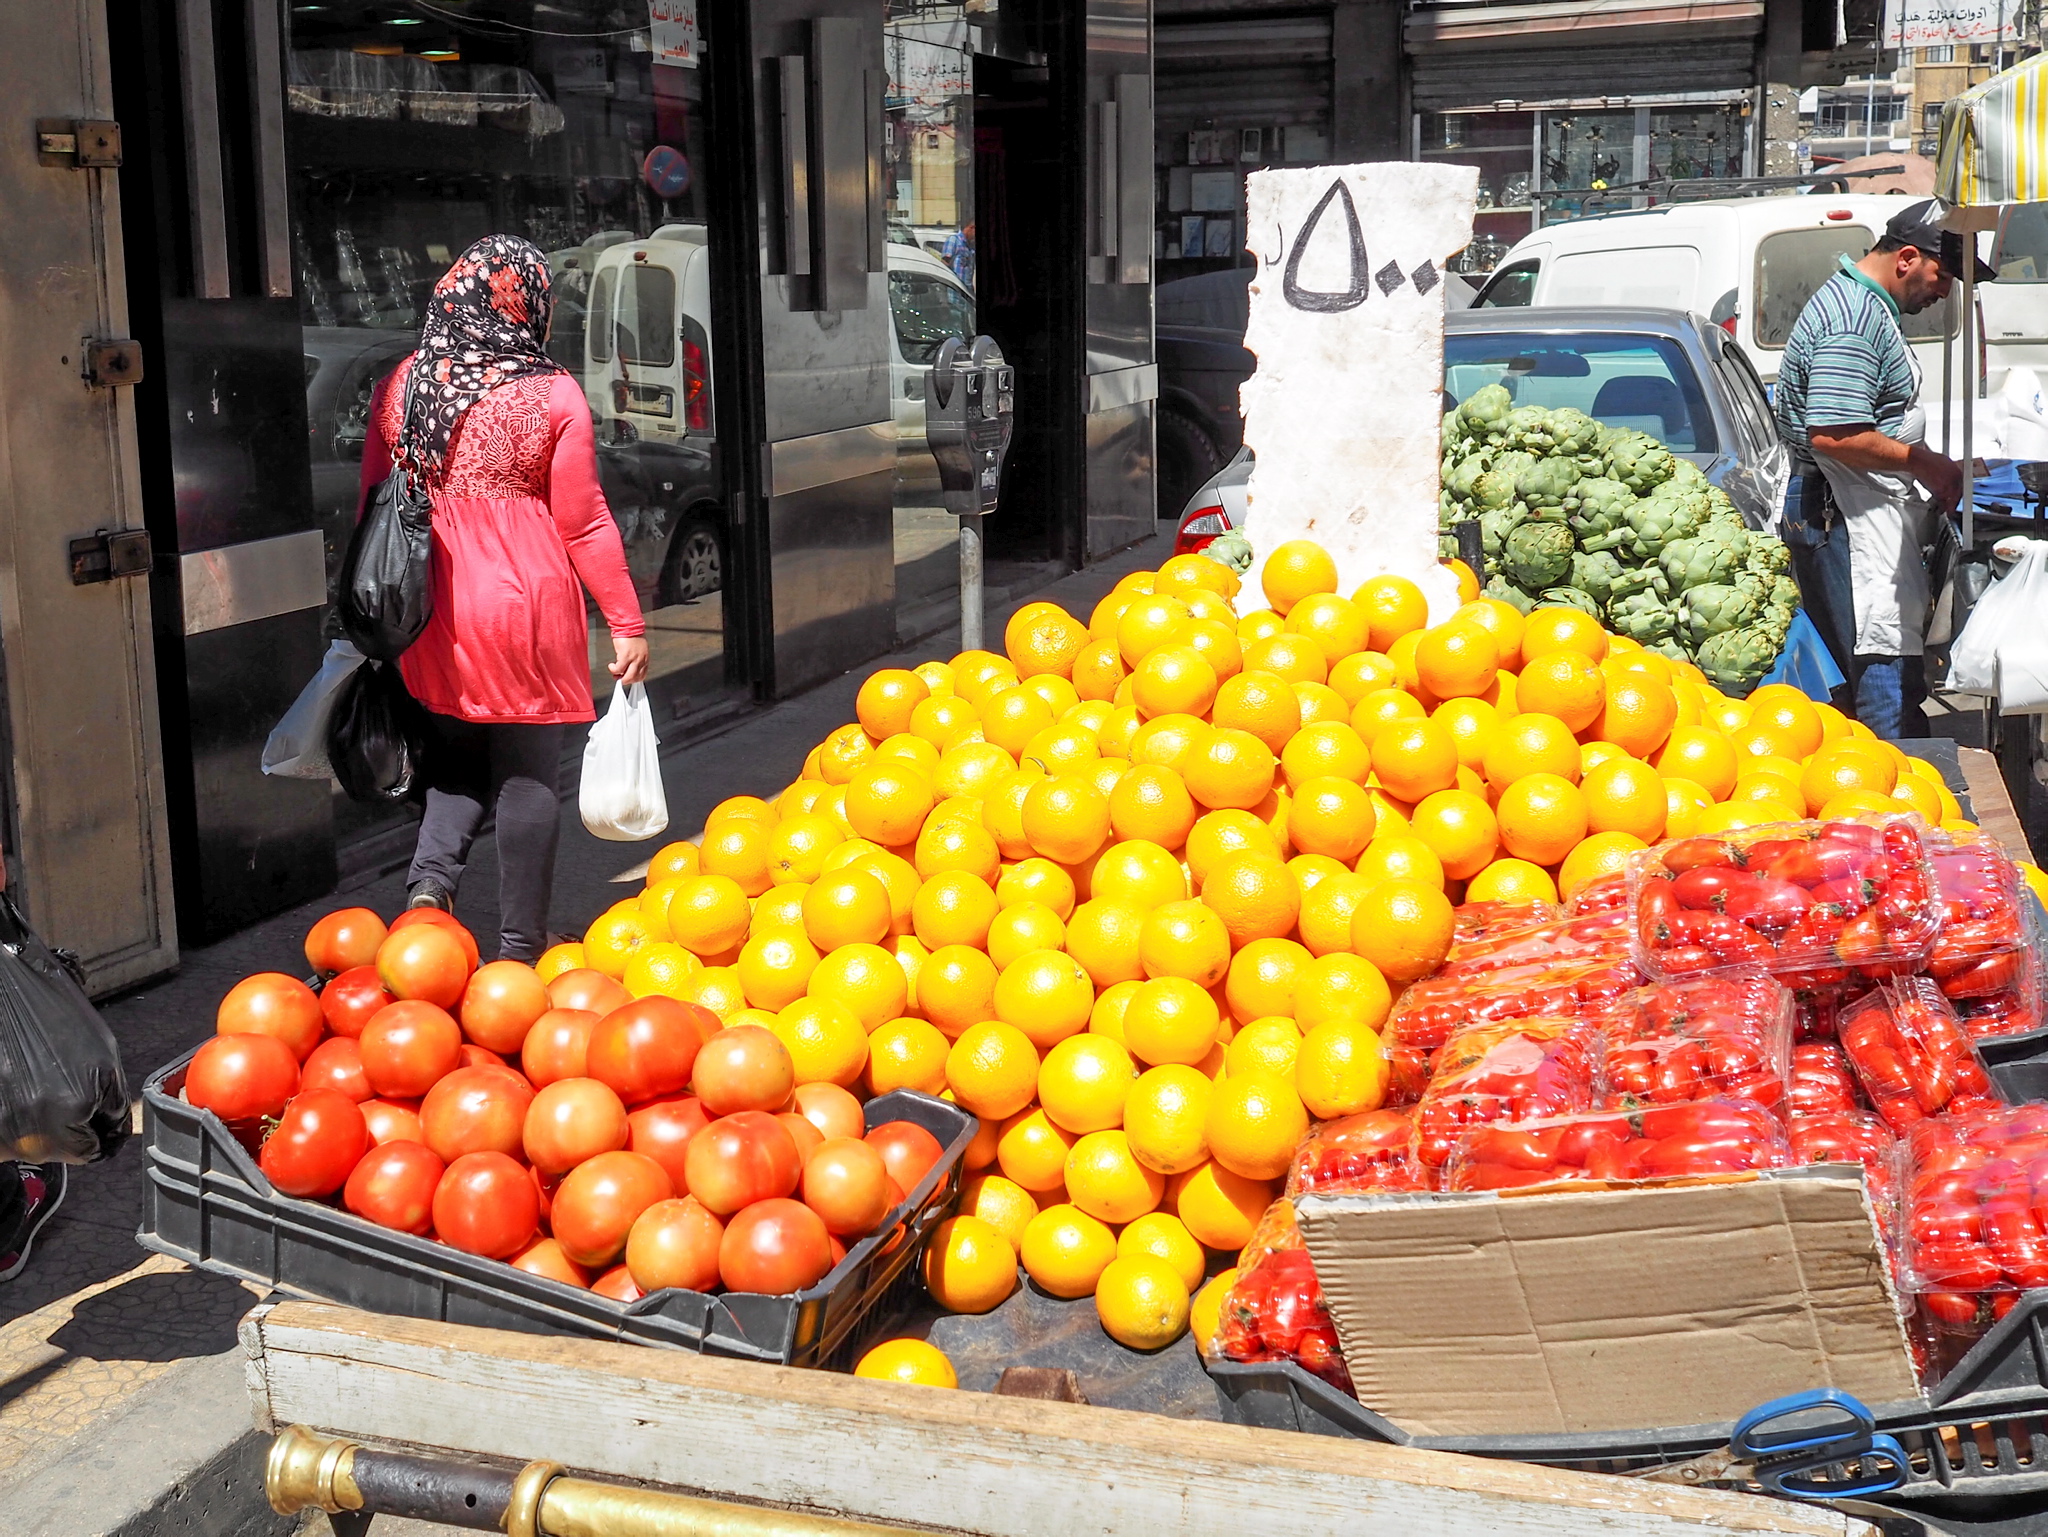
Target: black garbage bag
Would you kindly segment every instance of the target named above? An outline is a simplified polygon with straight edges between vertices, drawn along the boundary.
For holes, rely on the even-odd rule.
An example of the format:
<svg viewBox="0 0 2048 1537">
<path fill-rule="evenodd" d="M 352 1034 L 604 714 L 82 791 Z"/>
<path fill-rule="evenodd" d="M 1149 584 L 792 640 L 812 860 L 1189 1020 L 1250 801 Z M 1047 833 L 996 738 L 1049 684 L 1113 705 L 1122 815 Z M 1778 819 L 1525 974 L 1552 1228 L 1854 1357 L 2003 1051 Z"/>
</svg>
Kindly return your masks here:
<svg viewBox="0 0 2048 1537">
<path fill-rule="evenodd" d="M 130 1101 L 115 1039 L 74 974 L 29 926 L 9 892 L 0 891 L 0 1159 L 45 1163 L 86 1164 L 112 1155 L 130 1130 Z"/>
<path fill-rule="evenodd" d="M 377 485 L 352 534 L 342 568 L 338 601 L 340 620 L 346 636 L 365 657 L 395 662 L 420 634 L 430 614 L 431 506 L 428 496 L 414 487 L 405 469 L 396 469 Z"/>
<path fill-rule="evenodd" d="M 333 706 L 328 733 L 328 757 L 334 775 L 350 799 L 363 802 L 385 802 L 403 799 L 411 792 L 417 777 L 422 741 L 417 703 L 411 698 L 395 664 L 370 661 L 357 668 L 339 692 Z"/>
</svg>

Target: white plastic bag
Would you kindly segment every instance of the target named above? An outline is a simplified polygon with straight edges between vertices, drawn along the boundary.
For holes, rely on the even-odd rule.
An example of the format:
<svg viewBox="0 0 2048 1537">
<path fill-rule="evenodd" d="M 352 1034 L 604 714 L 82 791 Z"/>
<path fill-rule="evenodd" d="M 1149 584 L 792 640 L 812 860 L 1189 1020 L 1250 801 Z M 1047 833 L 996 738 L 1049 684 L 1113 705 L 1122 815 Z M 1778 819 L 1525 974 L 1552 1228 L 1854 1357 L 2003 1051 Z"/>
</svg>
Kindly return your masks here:
<svg viewBox="0 0 2048 1537">
<path fill-rule="evenodd" d="M 657 739 L 643 685 L 615 686 L 608 711 L 590 729 L 584 756 L 578 808 L 585 826 L 594 836 L 612 841 L 640 841 L 660 833 L 668 826 L 668 813 L 660 771 Z"/>
<path fill-rule="evenodd" d="M 1952 647 L 1949 688 L 1998 693 L 2001 714 L 2048 712 L 2048 626 L 2042 619 L 2048 612 L 2048 542 L 2030 540 L 2015 566 L 1986 589 Z"/>
<path fill-rule="evenodd" d="M 267 738 L 260 761 L 264 774 L 326 781 L 332 777 L 327 748 L 328 728 L 334 703 L 342 687 L 365 659 L 346 638 L 332 641 L 321 666 Z"/>
</svg>

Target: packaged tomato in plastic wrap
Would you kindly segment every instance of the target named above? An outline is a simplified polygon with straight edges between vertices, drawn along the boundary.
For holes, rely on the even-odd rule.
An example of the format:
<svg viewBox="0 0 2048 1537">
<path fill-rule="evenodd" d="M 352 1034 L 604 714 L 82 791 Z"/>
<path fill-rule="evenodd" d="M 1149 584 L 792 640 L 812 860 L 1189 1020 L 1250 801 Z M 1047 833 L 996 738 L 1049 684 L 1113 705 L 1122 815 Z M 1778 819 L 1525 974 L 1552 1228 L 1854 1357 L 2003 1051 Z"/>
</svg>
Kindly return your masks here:
<svg viewBox="0 0 2048 1537">
<path fill-rule="evenodd" d="M 1390 1060 L 1389 1097 L 1399 1104 L 1419 1099 L 1438 1051 L 1457 1030 L 1473 1024 L 1532 1016 L 1597 1016 L 1639 984 L 1641 974 L 1625 959 L 1532 962 L 1473 974 L 1451 975 L 1440 973 L 1412 984 L 1397 1003 L 1384 1033 Z"/>
<path fill-rule="evenodd" d="M 1784 1125 L 1770 1108 L 1740 1099 L 1710 1099 L 1625 1112 L 1602 1112 L 1472 1127 L 1462 1132 L 1443 1172 L 1442 1187 L 1455 1191 L 1483 1191 L 1563 1183 L 1695 1179 L 1787 1166 L 1793 1160 Z"/>
<path fill-rule="evenodd" d="M 2017 869 L 2001 849 L 1987 838 L 1957 844 L 1943 835 L 1929 856 L 1942 909 L 1941 929 L 1923 969 L 1951 999 L 1990 997 L 2017 987 L 2026 964 L 2027 931 Z"/>
<path fill-rule="evenodd" d="M 1920 1120 L 1945 1112 L 1955 1113 L 1998 1102 L 1969 1036 L 1950 1005 L 1928 978 L 1913 977 L 1882 985 L 1844 1005 L 1838 1040 L 1873 1108 L 1895 1132 L 1904 1133 Z"/>
<path fill-rule="evenodd" d="M 1825 988 L 1913 973 L 1927 959 L 1941 921 L 1919 817 L 1905 814 L 1861 820 L 1808 821 L 1766 825 L 1717 836 L 1688 838 L 1633 856 L 1630 867 L 1638 962 L 1655 975 L 1668 976 L 1760 965 L 1794 989 Z"/>
<path fill-rule="evenodd" d="M 1873 1211 L 1888 1242 L 1895 1229 L 1898 1186 L 1896 1139 L 1880 1117 L 1865 1111 L 1841 1109 L 1790 1115 L 1785 1123 L 1794 1165 L 1844 1163 L 1863 1165 Z"/>
<path fill-rule="evenodd" d="M 1239 1273 L 1223 1303 L 1213 1354 L 1227 1360 L 1246 1362 L 1291 1360 L 1349 1394 L 1353 1389 L 1315 1272 L 1296 1225 L 1292 1201 L 1283 1198 L 1269 1207 L 1239 1258 Z"/>
<path fill-rule="evenodd" d="M 2039 955 L 2031 950 L 2025 953 L 2020 979 L 2013 987 L 1984 997 L 1953 999 L 1964 1029 L 1973 1040 L 2021 1034 L 2041 1028 L 2043 1021 L 2040 1002 L 2041 984 L 2041 964 Z"/>
<path fill-rule="evenodd" d="M 1454 941 L 1470 944 L 1495 939 L 1538 925 L 1554 921 L 1561 916 L 1561 910 L 1553 903 L 1538 900 L 1526 902 L 1489 901 L 1466 902 L 1454 908 Z"/>
<path fill-rule="evenodd" d="M 1412 1116 L 1404 1110 L 1380 1109 L 1326 1121 L 1316 1126 L 1298 1147 L 1288 1175 L 1284 1194 L 1289 1197 L 1311 1192 L 1336 1194 L 1378 1189 L 1421 1191 L 1429 1187 L 1414 1157 Z"/>
<path fill-rule="evenodd" d="M 1474 976 L 1501 969 L 1543 963 L 1592 963 L 1632 965 L 1631 940 L 1633 928 L 1628 911 L 1618 909 L 1547 921 L 1491 934 L 1475 940 L 1454 942 L 1437 976 Z"/>
<path fill-rule="evenodd" d="M 1583 883 L 1567 901 L 1565 911 L 1567 917 L 1575 918 L 1591 914 L 1627 909 L 1629 896 L 1628 879 L 1626 871 L 1618 871 Z"/>
<path fill-rule="evenodd" d="M 1789 1116 L 1818 1116 L 1840 1113 L 1857 1113 L 1861 1106 L 1851 1066 L 1839 1043 L 1831 1039 L 1796 1042 L 1791 1050 L 1786 1111 Z"/>
<path fill-rule="evenodd" d="M 1593 1108 L 1603 1041 L 1593 1023 L 1580 1018 L 1528 1018 L 1478 1025 L 1458 1032 L 1440 1050 L 1428 1085 L 1414 1111 L 1417 1159 L 1432 1178 L 1445 1164 L 1465 1127 L 1569 1115 Z"/>
<path fill-rule="evenodd" d="M 1603 1028 L 1606 1042 L 1605 1085 L 1601 1109 L 1624 1109 L 1712 1098 L 1738 1098 L 1775 1108 L 1785 1099 L 1792 1030 L 1792 995 L 1762 970 L 1673 979 L 1636 990 L 1608 1012 Z"/>
</svg>

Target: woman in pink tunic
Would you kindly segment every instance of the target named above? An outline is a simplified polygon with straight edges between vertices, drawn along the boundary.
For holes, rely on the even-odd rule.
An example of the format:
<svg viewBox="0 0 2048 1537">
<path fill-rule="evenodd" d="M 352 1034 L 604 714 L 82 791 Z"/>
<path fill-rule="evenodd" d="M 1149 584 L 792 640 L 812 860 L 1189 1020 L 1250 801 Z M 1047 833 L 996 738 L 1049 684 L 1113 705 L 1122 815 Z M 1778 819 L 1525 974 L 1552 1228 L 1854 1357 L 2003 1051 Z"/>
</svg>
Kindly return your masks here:
<svg viewBox="0 0 2048 1537">
<path fill-rule="evenodd" d="M 524 239 L 496 234 L 473 244 L 434 287 L 417 348 L 379 388 L 372 402 L 361 475 L 364 497 L 399 464 L 424 481 L 432 501 L 431 618 L 399 663 L 404 682 L 427 713 L 424 813 L 410 874 L 409 905 L 451 909 L 474 837 L 488 809 L 496 807 L 502 956 L 530 961 L 544 949 L 559 819 L 558 778 L 567 725 L 595 719 L 588 674 L 584 592 L 588 590 L 610 627 L 615 657 L 608 669 L 622 686 L 645 679 L 649 649 L 619 534 L 599 487 L 591 416 L 581 388 L 544 350 L 552 297 L 543 253 Z"/>
</svg>

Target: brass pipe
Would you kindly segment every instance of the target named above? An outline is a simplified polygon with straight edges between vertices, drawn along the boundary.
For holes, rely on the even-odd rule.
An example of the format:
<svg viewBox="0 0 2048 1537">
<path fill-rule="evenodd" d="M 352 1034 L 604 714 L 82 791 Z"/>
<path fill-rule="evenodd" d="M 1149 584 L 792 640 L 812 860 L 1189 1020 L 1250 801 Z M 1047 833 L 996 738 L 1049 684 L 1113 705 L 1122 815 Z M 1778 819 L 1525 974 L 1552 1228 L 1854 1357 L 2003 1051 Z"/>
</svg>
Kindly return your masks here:
<svg viewBox="0 0 2048 1537">
<path fill-rule="evenodd" d="M 533 1537 L 937 1537 L 908 1527 L 886 1526 L 771 1508 L 739 1505 L 558 1475 L 545 1485 L 539 1501 L 539 1525 Z"/>
<path fill-rule="evenodd" d="M 289 1515 L 314 1506 L 330 1514 L 362 1509 L 363 1500 L 351 1477 L 357 1446 L 342 1440 L 321 1440 L 303 1426 L 290 1426 L 276 1437 L 266 1459 L 265 1488 L 270 1505 L 278 1514 Z"/>
</svg>

